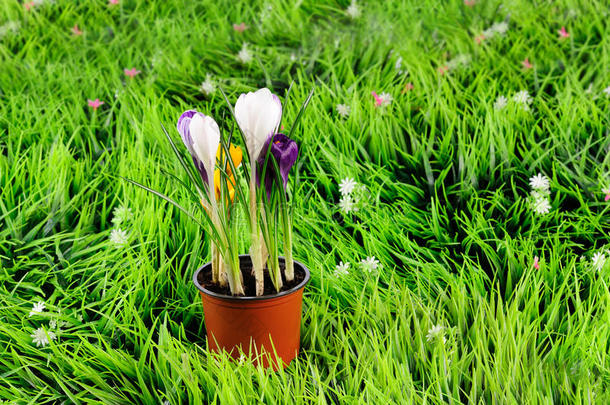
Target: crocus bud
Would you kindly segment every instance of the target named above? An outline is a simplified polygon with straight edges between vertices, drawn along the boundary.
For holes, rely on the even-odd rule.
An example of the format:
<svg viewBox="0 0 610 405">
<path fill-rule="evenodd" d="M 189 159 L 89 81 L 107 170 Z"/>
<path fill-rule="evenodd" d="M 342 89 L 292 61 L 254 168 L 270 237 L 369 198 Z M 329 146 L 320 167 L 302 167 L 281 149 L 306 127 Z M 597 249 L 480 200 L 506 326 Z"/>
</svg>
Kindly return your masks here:
<svg viewBox="0 0 610 405">
<path fill-rule="evenodd" d="M 203 181 L 208 184 L 211 183 L 209 178 L 214 172 L 216 157 L 220 142 L 220 131 L 218 126 L 214 119 L 194 110 L 190 110 L 183 113 L 178 121 L 177 128 L 181 135 L 182 139 L 192 158 L 194 163 L 198 170 Z"/>
<path fill-rule="evenodd" d="M 296 142 L 283 134 L 279 133 L 269 137 L 265 143 L 264 143 L 257 160 L 257 167 L 256 174 L 257 182 L 260 187 L 261 179 L 261 175 L 264 168 L 265 172 L 265 189 L 269 198 L 270 196 L 274 181 L 278 178 L 274 162 L 270 159 L 274 159 L 279 169 L 284 191 L 288 181 L 288 173 L 296 161 L 298 156 L 298 146 Z M 269 157 L 267 160 L 267 153 L 269 150 Z"/>
</svg>

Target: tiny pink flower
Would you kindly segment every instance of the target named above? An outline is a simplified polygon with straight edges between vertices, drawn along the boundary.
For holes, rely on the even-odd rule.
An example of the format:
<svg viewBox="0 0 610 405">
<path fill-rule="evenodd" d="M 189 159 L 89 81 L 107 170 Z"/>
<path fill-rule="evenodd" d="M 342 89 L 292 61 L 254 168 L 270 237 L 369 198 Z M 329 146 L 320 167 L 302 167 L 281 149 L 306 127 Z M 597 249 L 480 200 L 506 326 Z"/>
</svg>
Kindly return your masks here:
<svg viewBox="0 0 610 405">
<path fill-rule="evenodd" d="M 532 68 L 534 66 L 530 63 L 529 58 L 526 57 L 522 62 L 521 62 L 524 68 L 525 69 L 527 70 Z"/>
<path fill-rule="evenodd" d="M 444 65 L 445 66 L 442 66 L 438 68 L 438 72 L 442 75 L 445 75 L 448 71 L 449 70 L 448 66 Z"/>
<path fill-rule="evenodd" d="M 72 26 L 71 32 L 72 30 L 73 35 L 78 36 L 79 36 L 83 33 L 82 32 L 79 28 L 77 24 L 75 24 L 73 28 Z"/>
<path fill-rule="evenodd" d="M 570 35 L 566 30 L 564 26 L 563 25 L 559 31 L 558 29 L 558 31 L 560 38 L 568 38 Z"/>
<path fill-rule="evenodd" d="M 469 6 L 467 7 L 472 7 L 476 4 L 476 0 L 464 0 L 464 5 Z"/>
<path fill-rule="evenodd" d="M 141 71 L 137 70 L 134 68 L 129 69 L 125 68 L 124 70 L 124 74 L 129 77 L 132 78 L 141 73 Z"/>
<path fill-rule="evenodd" d="M 119 0 L 109 0 L 108 4 L 111 5 L 115 5 L 119 4 Z"/>
<path fill-rule="evenodd" d="M 35 2 L 33 1 L 29 1 L 31 2 L 24 3 L 24 6 L 27 11 L 29 11 L 35 6 Z"/>
<path fill-rule="evenodd" d="M 377 95 L 378 94 L 374 91 L 372 91 L 372 94 L 375 99 L 375 106 L 378 107 L 382 105 L 383 101 L 381 97 Z"/>
<path fill-rule="evenodd" d="M 534 257 L 533 267 L 538 270 L 540 269 L 539 261 L 539 257 L 537 256 Z"/>
<path fill-rule="evenodd" d="M 404 88 L 402 92 L 403 94 L 412 90 L 413 90 L 414 87 L 412 83 L 411 82 L 407 82 L 409 83 L 406 83 Z"/>
<path fill-rule="evenodd" d="M 242 32 L 249 28 L 246 24 L 242 22 L 243 23 L 237 24 L 233 24 L 233 29 L 236 31 L 241 33 Z"/>
<path fill-rule="evenodd" d="M 602 191 L 606 194 L 605 195 L 604 201 L 606 201 L 606 202 L 610 200 L 610 187 L 607 188 Z"/>
<path fill-rule="evenodd" d="M 477 36 L 476 35 L 474 39 L 477 44 L 481 44 L 485 38 L 486 37 L 482 34 L 481 34 Z"/>
<path fill-rule="evenodd" d="M 104 104 L 104 102 L 99 100 L 99 98 L 94 99 L 96 100 L 88 100 L 88 106 L 92 108 L 93 108 L 94 111 L 98 109 L 100 106 Z"/>
</svg>

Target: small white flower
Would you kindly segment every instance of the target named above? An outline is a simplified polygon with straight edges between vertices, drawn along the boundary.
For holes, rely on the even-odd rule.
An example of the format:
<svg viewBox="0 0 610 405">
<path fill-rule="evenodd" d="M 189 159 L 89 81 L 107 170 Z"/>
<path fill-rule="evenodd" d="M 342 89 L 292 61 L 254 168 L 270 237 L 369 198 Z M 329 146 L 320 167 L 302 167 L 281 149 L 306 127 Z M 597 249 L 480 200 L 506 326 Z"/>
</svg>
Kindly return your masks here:
<svg viewBox="0 0 610 405">
<path fill-rule="evenodd" d="M 34 304 L 32 309 L 29 313 L 29 317 L 32 317 L 33 315 L 42 313 L 45 309 L 45 303 L 41 301 L 38 302 Z"/>
<path fill-rule="evenodd" d="M 373 256 L 369 257 L 366 257 L 368 258 L 361 260 L 360 264 L 363 270 L 364 270 L 370 273 L 378 269 L 378 268 L 380 264 L 378 260 Z"/>
<path fill-rule="evenodd" d="M 606 259 L 605 254 L 604 254 L 600 252 L 596 252 L 591 259 L 592 265 L 597 271 L 601 271 L 605 264 Z"/>
<path fill-rule="evenodd" d="M 532 208 L 534 212 L 540 215 L 546 214 L 551 210 L 550 200 L 544 195 L 536 193 L 533 196 Z"/>
<path fill-rule="evenodd" d="M 606 95 L 606 96 L 610 97 L 610 86 L 608 86 L 608 87 L 603 90 L 603 91 Z"/>
<path fill-rule="evenodd" d="M 36 329 L 32 335 L 30 335 L 32 338 L 32 342 L 36 344 L 37 347 L 41 346 L 44 347 L 52 341 L 56 339 L 55 333 L 50 331 L 46 331 L 41 327 Z"/>
<path fill-rule="evenodd" d="M 343 118 L 347 117 L 350 113 L 351 111 L 351 107 L 347 105 L 343 104 L 338 104 L 336 107 L 337 113 Z"/>
<path fill-rule="evenodd" d="M 540 173 L 538 173 L 538 174 L 530 178 L 529 181 L 530 186 L 533 190 L 540 191 L 548 191 L 550 186 L 549 179 L 544 175 Z"/>
<path fill-rule="evenodd" d="M 215 92 L 216 88 L 216 84 L 212 81 L 211 76 L 210 74 L 206 74 L 206 80 L 201 83 L 200 87 L 200 91 L 206 95 L 209 95 Z"/>
<path fill-rule="evenodd" d="M 291 53 L 290 57 L 290 61 L 293 62 L 295 62 L 297 59 L 297 57 L 295 53 Z"/>
<path fill-rule="evenodd" d="M 242 47 L 237 56 L 237 57 L 241 63 L 246 64 L 247 64 L 252 61 L 253 57 L 251 52 L 248 48 L 248 44 L 244 43 Z"/>
<path fill-rule="evenodd" d="M 400 56 L 399 56 L 395 64 L 395 70 L 398 70 L 400 73 L 402 66 L 402 62 L 403 58 Z"/>
<path fill-rule="evenodd" d="M 440 338 L 442 338 L 443 344 L 446 343 L 446 339 L 444 335 L 444 327 L 441 325 L 436 325 L 431 328 L 428 331 L 426 338 L 428 342 L 431 342 Z"/>
<path fill-rule="evenodd" d="M 266 5 L 266 7 L 262 8 L 261 12 L 260 13 L 260 20 L 263 22 L 269 18 L 273 9 L 271 5 Z"/>
<path fill-rule="evenodd" d="M 49 322 L 49 328 L 52 329 L 56 329 L 57 327 L 57 320 L 55 319 L 51 319 Z"/>
<path fill-rule="evenodd" d="M 339 190 L 343 196 L 348 195 L 352 193 L 358 184 L 354 179 L 350 177 L 345 177 L 347 178 L 342 179 L 339 185 Z"/>
<path fill-rule="evenodd" d="M 494 108 L 497 110 L 502 110 L 507 104 L 507 99 L 504 95 L 500 95 L 496 100 L 494 104 Z"/>
<path fill-rule="evenodd" d="M 349 195 L 343 195 L 339 202 L 339 206 L 340 210 L 347 214 L 348 213 L 355 210 L 355 203 L 351 196 Z"/>
<path fill-rule="evenodd" d="M 119 206 L 114 208 L 113 212 L 113 216 L 112 223 L 116 226 L 121 224 L 131 219 L 133 215 L 132 216 L 132 212 L 131 208 L 122 205 Z"/>
<path fill-rule="evenodd" d="M 346 10 L 347 15 L 351 18 L 354 19 L 358 18 L 361 14 L 361 12 L 357 4 L 356 5 L 356 0 L 352 0 L 352 1 Z"/>
<path fill-rule="evenodd" d="M 116 229 L 113 229 L 110 235 L 110 240 L 118 247 L 122 247 L 128 244 L 128 236 L 127 232 L 119 228 L 114 228 Z"/>
<path fill-rule="evenodd" d="M 20 23 L 17 21 L 8 21 L 8 22 L 1 26 L 0 27 L 0 39 L 9 33 L 16 33 L 18 32 L 20 27 Z"/>
<path fill-rule="evenodd" d="M 493 32 L 498 34 L 503 35 L 508 31 L 509 27 L 508 23 L 507 23 L 503 21 L 502 22 L 498 22 L 492 25 L 490 28 Z"/>
<path fill-rule="evenodd" d="M 343 276 L 349 274 L 349 270 L 350 264 L 349 262 L 345 263 L 344 264 L 341 260 L 340 263 L 337 265 L 336 266 L 334 274 L 336 276 Z"/>
<path fill-rule="evenodd" d="M 381 100 L 381 106 L 383 107 L 389 105 L 393 100 L 393 96 L 390 94 L 386 92 L 384 92 L 379 95 L 379 99 Z"/>
<path fill-rule="evenodd" d="M 452 59 L 448 61 L 446 65 L 449 70 L 453 70 L 461 66 L 466 66 L 470 64 L 471 60 L 471 56 L 468 54 L 460 54 L 458 55 L 457 55 Z"/>
<path fill-rule="evenodd" d="M 529 104 L 533 103 L 532 102 L 532 98 L 527 90 L 522 90 L 518 92 L 513 96 L 513 100 L 518 103 L 522 104 L 523 108 L 527 110 L 529 109 Z"/>
</svg>

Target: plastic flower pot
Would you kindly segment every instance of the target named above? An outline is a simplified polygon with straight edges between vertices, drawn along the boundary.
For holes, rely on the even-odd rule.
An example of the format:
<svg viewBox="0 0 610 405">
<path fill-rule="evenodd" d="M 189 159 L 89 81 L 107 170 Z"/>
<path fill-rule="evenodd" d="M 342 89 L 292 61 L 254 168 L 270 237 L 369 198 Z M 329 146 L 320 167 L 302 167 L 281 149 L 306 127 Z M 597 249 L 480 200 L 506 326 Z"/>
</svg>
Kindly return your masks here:
<svg viewBox="0 0 610 405">
<path fill-rule="evenodd" d="M 209 349 L 215 352 L 227 351 L 233 358 L 238 359 L 243 354 L 251 358 L 254 364 L 278 369 L 280 364 L 286 368 L 298 354 L 300 346 L 300 328 L 303 291 L 310 278 L 309 270 L 301 263 L 294 261 L 295 275 L 299 273 L 304 274 L 303 280 L 291 289 L 270 295 L 239 297 L 221 294 L 211 291 L 202 286 L 203 275 L 211 271 L 211 262 L 205 264 L 194 273 L 193 281 L 199 290 L 202 299 Z M 242 268 L 251 267 L 250 255 L 239 255 Z M 285 259 L 280 258 L 280 264 Z"/>
</svg>

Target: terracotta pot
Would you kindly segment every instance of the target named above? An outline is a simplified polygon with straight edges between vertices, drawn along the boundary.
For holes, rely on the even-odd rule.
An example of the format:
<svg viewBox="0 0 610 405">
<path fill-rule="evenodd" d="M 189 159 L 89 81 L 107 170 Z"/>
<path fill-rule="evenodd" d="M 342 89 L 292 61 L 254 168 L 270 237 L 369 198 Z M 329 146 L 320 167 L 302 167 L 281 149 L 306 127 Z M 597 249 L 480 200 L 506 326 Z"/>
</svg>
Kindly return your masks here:
<svg viewBox="0 0 610 405">
<path fill-rule="evenodd" d="M 295 274 L 300 271 L 306 273 L 303 281 L 293 288 L 276 294 L 257 297 L 238 297 L 216 293 L 205 288 L 199 283 L 199 273 L 211 272 L 211 263 L 207 263 L 194 273 L 193 280 L 199 290 L 203 301 L 204 317 L 210 350 L 217 352 L 225 350 L 235 359 L 239 358 L 242 352 L 250 357 L 255 364 L 261 364 L 265 367 L 273 366 L 276 370 L 281 362 L 285 368 L 297 355 L 300 347 L 300 327 L 303 291 L 310 278 L 309 270 L 302 264 L 294 261 Z M 249 255 L 240 255 L 241 264 L 252 264 Z M 285 259 L 280 258 L 280 264 Z"/>
</svg>

